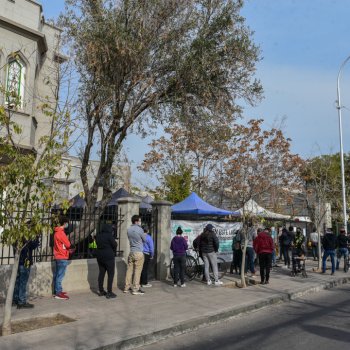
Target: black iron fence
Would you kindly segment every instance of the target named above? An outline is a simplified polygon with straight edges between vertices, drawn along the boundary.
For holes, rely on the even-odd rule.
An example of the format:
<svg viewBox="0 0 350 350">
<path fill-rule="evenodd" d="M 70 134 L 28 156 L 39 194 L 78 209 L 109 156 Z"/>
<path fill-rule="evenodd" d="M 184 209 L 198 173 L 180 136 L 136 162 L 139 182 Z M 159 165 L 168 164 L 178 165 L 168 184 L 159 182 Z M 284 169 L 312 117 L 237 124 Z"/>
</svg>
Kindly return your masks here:
<svg viewBox="0 0 350 350">
<path fill-rule="evenodd" d="M 81 259 L 92 258 L 94 255 L 93 237 L 99 234 L 100 230 L 102 224 L 106 223 L 112 226 L 114 238 L 116 239 L 119 248 L 121 225 L 123 219 L 118 207 L 112 207 L 108 207 L 102 212 L 97 208 L 93 213 L 88 212 L 86 208 L 70 208 L 64 215 L 68 217 L 69 221 L 69 226 L 65 231 L 71 242 L 74 242 L 75 248 L 75 252 L 71 255 L 71 259 Z M 53 257 L 53 229 L 55 225 L 55 218 L 62 213 L 58 209 L 47 212 L 43 212 L 41 219 L 47 229 L 42 232 L 40 236 L 40 245 L 33 253 L 34 262 L 51 261 Z M 0 243 L 0 265 L 9 264 L 13 263 L 14 254 L 13 247 Z M 116 256 L 120 256 L 124 253 L 117 248 Z M 27 216 L 29 220 L 32 214 L 28 212 Z"/>
</svg>

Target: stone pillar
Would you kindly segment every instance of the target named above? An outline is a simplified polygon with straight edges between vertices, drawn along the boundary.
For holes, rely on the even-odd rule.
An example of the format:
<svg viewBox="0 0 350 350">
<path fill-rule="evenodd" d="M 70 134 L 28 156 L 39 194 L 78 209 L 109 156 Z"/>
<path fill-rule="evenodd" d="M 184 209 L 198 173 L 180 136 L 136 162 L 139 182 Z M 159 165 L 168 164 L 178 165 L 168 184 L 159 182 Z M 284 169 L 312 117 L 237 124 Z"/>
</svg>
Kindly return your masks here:
<svg viewBox="0 0 350 350">
<path fill-rule="evenodd" d="M 169 276 L 170 254 L 171 232 L 171 207 L 172 203 L 165 201 L 152 201 L 153 218 L 157 221 L 155 222 L 157 230 L 155 237 L 156 259 L 156 279 L 161 280 L 166 280 Z"/>
<path fill-rule="evenodd" d="M 119 250 L 123 251 L 123 256 L 125 260 L 128 257 L 130 250 L 129 242 L 127 236 L 127 229 L 132 225 L 131 219 L 133 215 L 139 215 L 139 209 L 140 199 L 131 197 L 125 197 L 117 200 L 118 204 L 118 216 L 120 213 L 121 217 L 120 216 L 119 220 L 123 220 L 120 226 L 119 239 Z"/>
</svg>

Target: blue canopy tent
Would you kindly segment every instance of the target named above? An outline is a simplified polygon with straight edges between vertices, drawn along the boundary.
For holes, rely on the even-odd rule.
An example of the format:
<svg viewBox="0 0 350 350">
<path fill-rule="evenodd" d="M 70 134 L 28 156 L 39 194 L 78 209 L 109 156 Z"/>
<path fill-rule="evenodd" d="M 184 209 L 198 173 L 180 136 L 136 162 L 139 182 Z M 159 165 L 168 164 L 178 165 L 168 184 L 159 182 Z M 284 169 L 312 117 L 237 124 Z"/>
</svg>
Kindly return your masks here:
<svg viewBox="0 0 350 350">
<path fill-rule="evenodd" d="M 186 214 L 205 215 L 226 216 L 230 215 L 233 216 L 240 216 L 239 211 L 230 211 L 218 208 L 209 204 L 202 199 L 193 191 L 187 198 L 171 207 L 172 214 Z"/>
</svg>

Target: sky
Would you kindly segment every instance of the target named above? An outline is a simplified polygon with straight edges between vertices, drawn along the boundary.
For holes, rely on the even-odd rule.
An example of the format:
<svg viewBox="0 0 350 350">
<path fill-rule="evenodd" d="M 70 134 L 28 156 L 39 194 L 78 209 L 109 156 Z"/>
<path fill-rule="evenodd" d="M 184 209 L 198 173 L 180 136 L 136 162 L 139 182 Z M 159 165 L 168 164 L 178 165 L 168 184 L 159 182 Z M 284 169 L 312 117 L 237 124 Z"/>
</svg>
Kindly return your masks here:
<svg viewBox="0 0 350 350">
<path fill-rule="evenodd" d="M 337 77 L 341 64 L 350 54 L 350 0 L 247 0 L 241 13 L 246 19 L 246 23 L 254 33 L 253 40 L 260 47 L 262 60 L 257 64 L 256 77 L 261 80 L 264 90 L 264 100 L 256 107 L 245 106 L 245 119 L 258 118 L 264 119 L 267 127 L 273 126 L 283 119 L 285 135 L 292 139 L 292 152 L 297 153 L 306 158 L 322 154 L 339 152 L 339 133 L 338 112 L 336 108 L 337 92 Z M 340 80 L 340 91 L 342 110 L 344 152 L 350 152 L 350 61 L 343 69 Z M 136 165 L 142 161 L 144 154 L 150 139 L 140 140 L 138 136 L 131 136 L 126 141 L 126 149 L 135 169 Z M 64 0 L 42 0 L 45 18 L 55 18 L 64 8 Z M 143 176 L 134 172 L 133 179 L 137 186 L 146 180 Z"/>
</svg>

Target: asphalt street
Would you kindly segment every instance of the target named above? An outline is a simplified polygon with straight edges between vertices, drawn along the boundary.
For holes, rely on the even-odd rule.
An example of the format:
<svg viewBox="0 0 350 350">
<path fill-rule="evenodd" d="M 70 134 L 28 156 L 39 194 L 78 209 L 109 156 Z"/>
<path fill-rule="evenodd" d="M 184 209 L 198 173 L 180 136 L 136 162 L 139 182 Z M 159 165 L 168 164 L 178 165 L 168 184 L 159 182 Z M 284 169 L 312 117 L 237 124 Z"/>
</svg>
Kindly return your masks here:
<svg viewBox="0 0 350 350">
<path fill-rule="evenodd" d="M 322 291 L 316 294 L 312 294 L 287 303 L 267 307 L 257 311 L 235 317 L 229 320 L 202 328 L 190 333 L 169 338 L 163 341 L 139 348 L 143 350 L 184 349 L 192 350 L 201 349 L 219 350 L 245 349 L 287 350 L 299 349 L 317 350 L 330 349 L 345 349 L 350 347 L 350 285 L 344 285 L 340 287 Z"/>
</svg>

